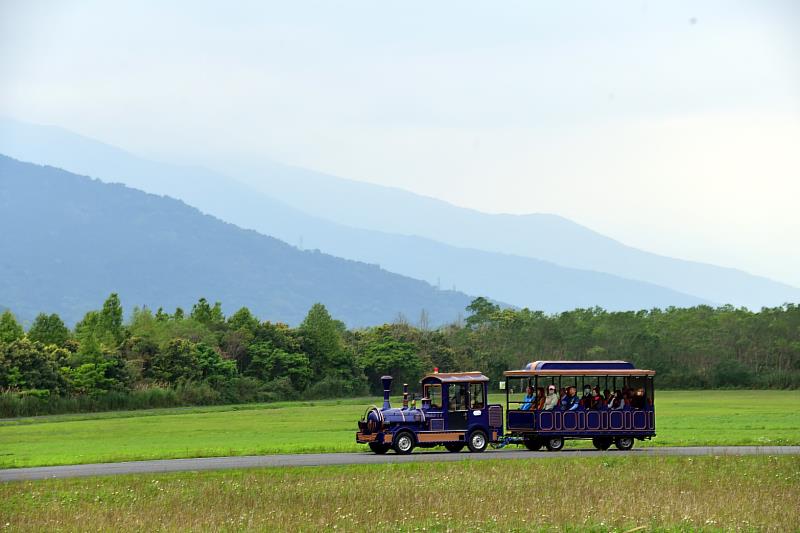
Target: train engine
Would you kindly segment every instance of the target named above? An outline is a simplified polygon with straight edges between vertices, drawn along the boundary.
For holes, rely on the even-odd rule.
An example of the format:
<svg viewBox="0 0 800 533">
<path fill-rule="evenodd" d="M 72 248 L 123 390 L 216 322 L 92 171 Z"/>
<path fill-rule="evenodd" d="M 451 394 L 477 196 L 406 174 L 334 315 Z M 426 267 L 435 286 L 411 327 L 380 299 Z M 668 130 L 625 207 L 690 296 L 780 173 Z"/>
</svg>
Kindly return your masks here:
<svg viewBox="0 0 800 533">
<path fill-rule="evenodd" d="M 392 376 L 382 376 L 384 397 L 382 409 L 371 405 L 358 423 L 356 443 L 367 444 L 375 454 L 384 454 L 391 448 L 398 454 L 410 454 L 415 447 L 428 448 L 443 445 L 449 452 L 459 452 L 466 446 L 473 452 L 483 452 L 489 444 L 499 442 L 503 432 L 503 409 L 501 405 L 487 405 L 489 379 L 479 372 L 439 373 L 435 372 L 425 376 L 421 381 L 423 395 L 417 408 L 415 399 L 409 407 L 408 385 L 404 384 L 402 408 L 392 408 L 390 402 Z"/>
</svg>

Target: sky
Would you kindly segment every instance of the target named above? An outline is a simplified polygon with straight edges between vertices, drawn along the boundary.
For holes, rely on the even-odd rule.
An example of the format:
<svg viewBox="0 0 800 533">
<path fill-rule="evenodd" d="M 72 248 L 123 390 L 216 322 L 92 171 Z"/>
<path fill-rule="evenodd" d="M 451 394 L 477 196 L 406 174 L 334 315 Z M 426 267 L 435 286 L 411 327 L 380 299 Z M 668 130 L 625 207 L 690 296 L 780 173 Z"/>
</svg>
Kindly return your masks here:
<svg viewBox="0 0 800 533">
<path fill-rule="evenodd" d="M 56 125 L 162 161 L 210 165 L 236 159 L 277 161 L 358 180 L 399 187 L 486 212 L 559 214 L 633 246 L 665 255 L 735 267 L 800 287 L 800 1 L 541 2 L 377 2 L 371 1 L 211 2 L 0 1 L 0 114 L 28 122 Z"/>
</svg>

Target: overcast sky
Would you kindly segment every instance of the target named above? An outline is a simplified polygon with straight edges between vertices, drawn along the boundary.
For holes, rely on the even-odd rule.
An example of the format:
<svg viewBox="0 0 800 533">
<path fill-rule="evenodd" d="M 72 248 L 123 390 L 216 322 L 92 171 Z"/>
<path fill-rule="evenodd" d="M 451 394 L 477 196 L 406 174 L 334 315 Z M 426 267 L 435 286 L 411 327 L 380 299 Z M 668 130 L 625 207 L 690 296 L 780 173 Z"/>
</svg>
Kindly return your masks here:
<svg viewBox="0 0 800 533">
<path fill-rule="evenodd" d="M 800 287 L 800 1 L 638 2 L 336 2 L 327 0 L 253 3 L 151 2 L 0 2 L 0 114 L 28 122 L 57 125 L 143 155 L 169 161 L 203 163 L 231 158 L 271 159 L 364 181 L 396 186 L 488 212 L 558 213 L 631 245 L 667 255 L 737 267 Z"/>
</svg>

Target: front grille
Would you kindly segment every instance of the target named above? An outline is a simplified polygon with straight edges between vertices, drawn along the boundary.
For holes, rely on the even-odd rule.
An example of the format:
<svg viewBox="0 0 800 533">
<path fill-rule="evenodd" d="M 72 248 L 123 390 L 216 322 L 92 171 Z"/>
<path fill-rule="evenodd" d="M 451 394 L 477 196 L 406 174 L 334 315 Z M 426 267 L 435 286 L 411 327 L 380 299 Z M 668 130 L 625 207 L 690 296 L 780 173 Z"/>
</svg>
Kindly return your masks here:
<svg viewBox="0 0 800 533">
<path fill-rule="evenodd" d="M 503 410 L 501 406 L 497 405 L 493 405 L 488 408 L 489 425 L 492 427 L 501 427 L 503 422 Z"/>
</svg>

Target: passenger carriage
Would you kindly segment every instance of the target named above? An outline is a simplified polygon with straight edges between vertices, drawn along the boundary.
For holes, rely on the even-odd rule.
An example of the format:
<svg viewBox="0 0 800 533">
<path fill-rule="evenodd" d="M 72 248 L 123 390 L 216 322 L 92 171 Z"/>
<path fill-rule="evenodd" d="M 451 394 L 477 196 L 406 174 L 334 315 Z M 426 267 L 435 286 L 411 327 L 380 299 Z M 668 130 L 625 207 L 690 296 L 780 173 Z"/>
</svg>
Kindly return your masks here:
<svg viewBox="0 0 800 533">
<path fill-rule="evenodd" d="M 380 454 L 392 449 L 399 454 L 409 454 L 415 447 L 428 448 L 442 445 L 451 452 L 459 452 L 466 446 L 471 452 L 483 452 L 489 444 L 498 442 L 503 432 L 503 413 L 501 405 L 488 405 L 488 377 L 478 372 L 441 373 L 436 372 L 424 376 L 421 381 L 422 391 L 421 405 L 417 407 L 415 398 L 409 406 L 408 385 L 404 384 L 402 408 L 391 408 L 390 401 L 392 376 L 382 376 L 384 399 L 382 408 L 371 406 L 359 422 L 359 429 L 356 435 L 356 442 L 368 444 L 373 452 Z"/>
<path fill-rule="evenodd" d="M 651 370 L 637 369 L 632 363 L 624 361 L 537 361 L 527 365 L 524 370 L 511 370 L 504 372 L 506 393 L 506 437 L 508 442 L 521 441 L 529 450 L 538 450 L 543 446 L 552 451 L 562 450 L 566 439 L 591 439 L 596 448 L 606 450 L 613 444 L 620 450 L 632 449 L 635 439 L 649 439 L 655 436 L 654 381 L 655 372 Z M 563 410 L 561 403 L 561 392 L 571 386 L 576 387 L 579 395 L 586 385 L 596 386 L 602 391 L 628 390 L 635 391 L 638 395 L 631 404 L 625 403 L 618 409 L 613 409 L 601 402 L 590 408 L 583 404 L 574 410 Z M 529 385 L 535 393 L 539 386 L 546 390 L 551 384 L 555 385 L 560 404 L 551 410 L 537 409 L 535 404 L 528 409 L 525 401 L 511 399 L 523 395 Z"/>
</svg>

